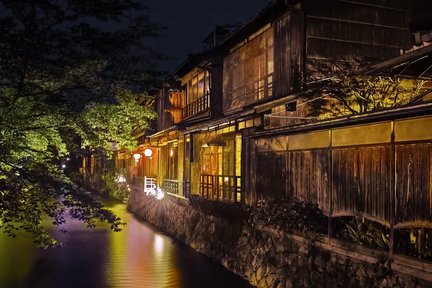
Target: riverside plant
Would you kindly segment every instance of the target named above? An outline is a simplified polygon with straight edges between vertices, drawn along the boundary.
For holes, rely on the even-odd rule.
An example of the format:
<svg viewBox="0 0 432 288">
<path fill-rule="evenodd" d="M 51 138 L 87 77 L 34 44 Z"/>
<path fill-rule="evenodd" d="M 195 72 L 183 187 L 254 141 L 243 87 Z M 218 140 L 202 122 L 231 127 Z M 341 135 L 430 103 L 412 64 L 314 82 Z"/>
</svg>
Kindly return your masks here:
<svg viewBox="0 0 432 288">
<path fill-rule="evenodd" d="M 296 231 L 307 232 L 309 231 L 323 234 L 327 233 L 327 227 L 328 219 L 319 208 L 317 204 L 310 203 L 294 199 L 269 199 L 258 201 L 256 207 L 252 210 L 248 221 L 253 225 L 257 224 L 276 228 L 285 231 Z"/>
<path fill-rule="evenodd" d="M 105 178 L 105 184 L 109 195 L 114 198 L 124 202 L 126 201 L 129 194 L 129 190 L 130 188 L 126 181 L 119 181 L 120 178 L 121 180 L 122 175 L 113 171 L 110 171 L 105 174 L 104 180 Z"/>
<path fill-rule="evenodd" d="M 344 227 L 339 233 L 337 233 L 339 237 L 353 242 L 369 248 L 380 248 L 385 249 L 389 247 L 389 228 L 386 227 L 378 223 L 364 218 L 358 217 L 352 217 L 350 220 L 342 219 L 338 220 L 342 222 Z"/>
</svg>

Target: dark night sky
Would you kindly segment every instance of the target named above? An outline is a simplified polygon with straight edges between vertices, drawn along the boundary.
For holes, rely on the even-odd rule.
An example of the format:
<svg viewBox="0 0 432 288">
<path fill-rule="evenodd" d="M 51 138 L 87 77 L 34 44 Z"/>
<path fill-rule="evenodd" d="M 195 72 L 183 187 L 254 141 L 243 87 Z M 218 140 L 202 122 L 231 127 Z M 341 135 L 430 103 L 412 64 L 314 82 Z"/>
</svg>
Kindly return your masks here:
<svg viewBox="0 0 432 288">
<path fill-rule="evenodd" d="M 202 51 L 203 46 L 201 42 L 213 29 L 215 25 L 243 23 L 255 15 L 272 0 L 210 0 L 205 1 L 191 0 L 171 0 L 167 1 L 161 0 L 146 0 L 141 2 L 147 6 L 153 22 L 166 27 L 152 45 L 154 49 L 172 59 L 161 64 L 161 68 L 171 71 L 177 67 L 185 58 L 187 54 Z"/>
</svg>

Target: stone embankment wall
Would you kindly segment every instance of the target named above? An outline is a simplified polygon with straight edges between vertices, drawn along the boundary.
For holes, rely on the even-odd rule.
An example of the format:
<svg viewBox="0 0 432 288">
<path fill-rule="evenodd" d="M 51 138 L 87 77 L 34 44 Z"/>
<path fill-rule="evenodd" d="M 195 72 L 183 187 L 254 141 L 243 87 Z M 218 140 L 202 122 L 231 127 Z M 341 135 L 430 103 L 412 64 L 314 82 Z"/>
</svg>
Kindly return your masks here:
<svg viewBox="0 0 432 288">
<path fill-rule="evenodd" d="M 408 263 L 399 257 L 392 262 L 385 260 L 386 253 L 369 249 L 335 240 L 330 241 L 326 238 L 312 235 L 297 235 L 285 233 L 274 229 L 262 227 L 252 227 L 245 223 L 233 223 L 226 220 L 206 214 L 195 209 L 186 200 L 167 197 L 161 201 L 146 196 L 142 193 L 134 192 L 129 200 L 128 209 L 139 217 L 155 225 L 196 250 L 210 257 L 215 261 L 220 263 L 228 269 L 246 279 L 253 285 L 260 287 L 286 288 L 293 287 L 432 287 L 432 274 L 426 271 L 432 271 L 432 266 L 427 263 L 418 268 L 418 263 Z"/>
</svg>

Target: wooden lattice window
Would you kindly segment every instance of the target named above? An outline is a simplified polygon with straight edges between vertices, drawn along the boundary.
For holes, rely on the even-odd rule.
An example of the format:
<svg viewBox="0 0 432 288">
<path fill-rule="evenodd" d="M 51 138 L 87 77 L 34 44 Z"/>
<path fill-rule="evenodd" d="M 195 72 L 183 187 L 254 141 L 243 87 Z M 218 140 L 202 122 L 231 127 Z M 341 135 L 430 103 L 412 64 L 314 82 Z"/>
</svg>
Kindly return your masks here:
<svg viewBox="0 0 432 288">
<path fill-rule="evenodd" d="M 242 42 L 244 45 L 239 45 L 224 59 L 224 84 L 223 88 L 224 100 L 224 110 L 228 111 L 240 108 L 245 105 L 250 104 L 259 100 L 273 95 L 273 73 L 274 67 L 273 30 L 270 25 L 266 30 L 260 33 L 252 35 Z"/>
</svg>

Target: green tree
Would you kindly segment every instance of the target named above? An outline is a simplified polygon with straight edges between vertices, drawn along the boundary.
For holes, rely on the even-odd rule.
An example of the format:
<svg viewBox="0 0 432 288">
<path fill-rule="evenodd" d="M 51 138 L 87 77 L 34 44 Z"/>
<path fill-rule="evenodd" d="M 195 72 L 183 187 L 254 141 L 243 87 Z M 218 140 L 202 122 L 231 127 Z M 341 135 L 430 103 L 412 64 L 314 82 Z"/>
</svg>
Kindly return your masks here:
<svg viewBox="0 0 432 288">
<path fill-rule="evenodd" d="M 156 35 L 156 27 L 148 19 L 147 11 L 137 0 L 0 0 L 0 130 L 0 230 L 12 236 L 20 229 L 34 234 L 36 242 L 42 246 L 54 245 L 55 241 L 43 228 L 43 216 L 48 215 L 56 226 L 65 222 L 65 212 L 91 226 L 100 220 L 111 224 L 114 230 L 120 230 L 121 220 L 103 207 L 90 195 L 71 181 L 60 168 L 60 160 L 73 151 L 78 152 L 82 144 L 108 150 L 109 142 L 116 141 L 120 147 L 133 148 L 136 143 L 132 133 L 136 127 L 148 128 L 148 121 L 155 117 L 154 111 L 139 105 L 140 97 L 146 97 L 146 90 L 154 85 L 159 74 L 153 62 L 160 56 L 146 46 L 146 40 Z"/>
</svg>

